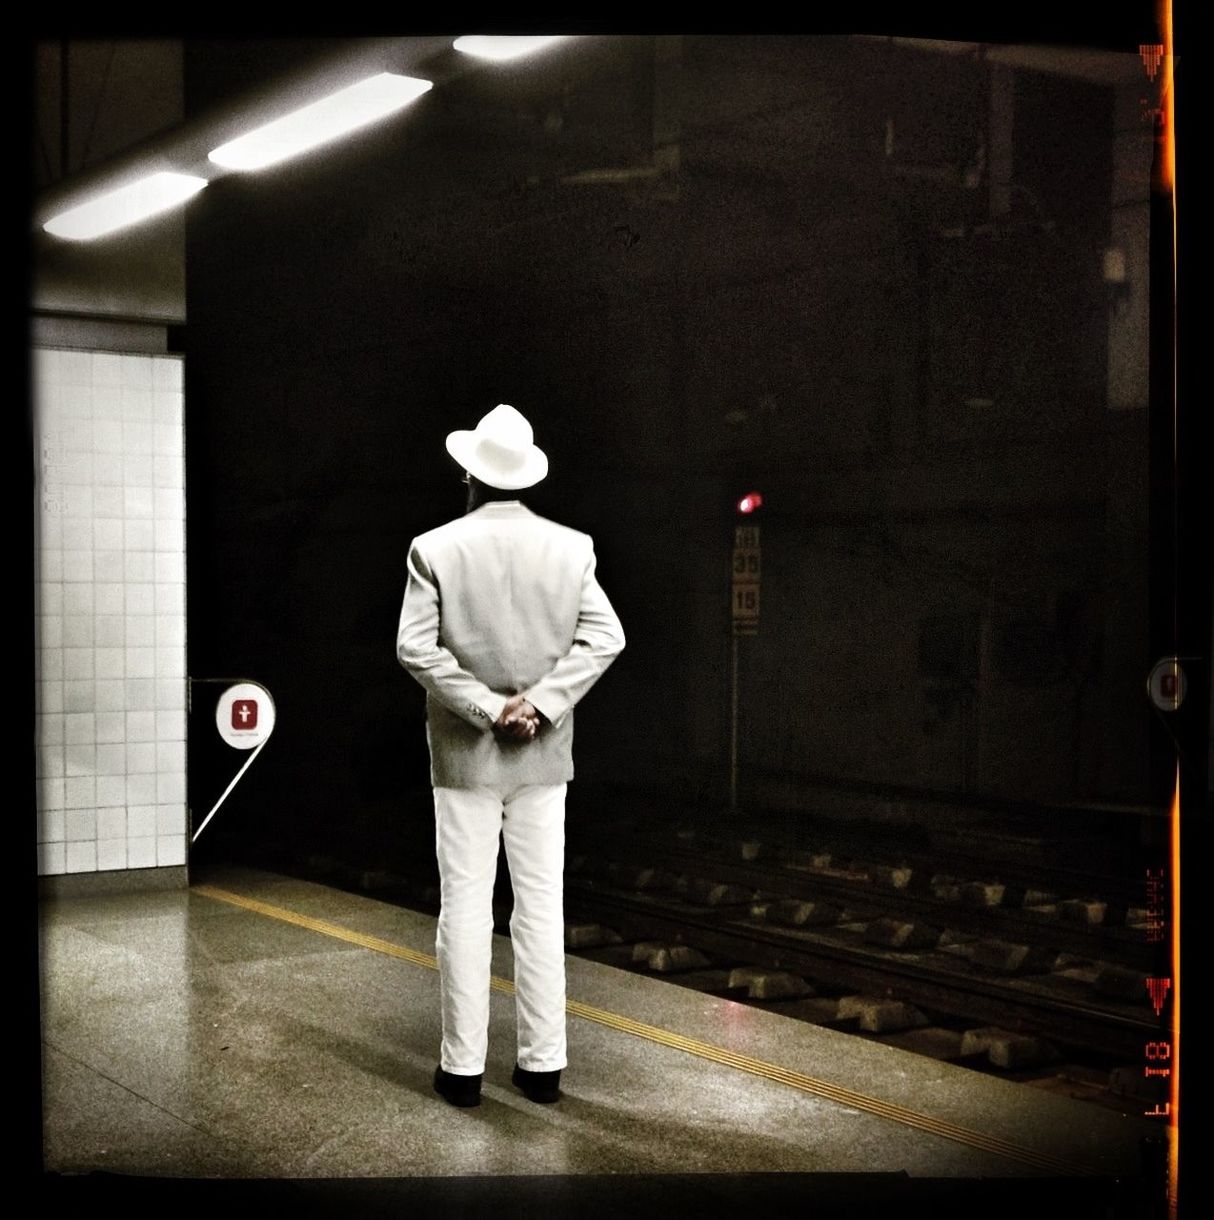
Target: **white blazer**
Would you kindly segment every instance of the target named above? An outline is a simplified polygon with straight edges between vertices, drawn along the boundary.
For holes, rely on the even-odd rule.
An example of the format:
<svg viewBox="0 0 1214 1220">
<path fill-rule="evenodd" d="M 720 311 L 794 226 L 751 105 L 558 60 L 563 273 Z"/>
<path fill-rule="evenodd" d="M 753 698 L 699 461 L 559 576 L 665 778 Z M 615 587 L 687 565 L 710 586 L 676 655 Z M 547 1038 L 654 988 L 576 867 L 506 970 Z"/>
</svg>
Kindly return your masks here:
<svg viewBox="0 0 1214 1220">
<path fill-rule="evenodd" d="M 436 787 L 512 786 L 562 783 L 572 778 L 573 708 L 626 644 L 620 622 L 596 578 L 592 538 L 539 516 L 517 501 L 496 501 L 413 539 L 408 559 L 408 576 L 397 637 L 399 662 L 425 687 L 432 784 Z M 504 741 L 491 730 L 510 695 L 522 692 L 547 719 L 533 741 Z"/>
</svg>

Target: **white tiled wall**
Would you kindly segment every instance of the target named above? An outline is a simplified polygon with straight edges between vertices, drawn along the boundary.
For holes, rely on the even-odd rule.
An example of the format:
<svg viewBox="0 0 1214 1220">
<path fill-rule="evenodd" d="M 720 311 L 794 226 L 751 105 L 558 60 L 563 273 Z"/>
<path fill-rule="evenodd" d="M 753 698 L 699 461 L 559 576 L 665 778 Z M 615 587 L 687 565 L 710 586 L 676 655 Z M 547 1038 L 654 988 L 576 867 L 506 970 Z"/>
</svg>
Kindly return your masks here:
<svg viewBox="0 0 1214 1220">
<path fill-rule="evenodd" d="M 181 865 L 187 860 L 186 763 L 185 581 L 182 368 L 181 358 L 38 348 L 33 359 L 34 423 L 40 473 L 36 519 L 37 760 L 40 873 L 50 874 Z"/>
</svg>

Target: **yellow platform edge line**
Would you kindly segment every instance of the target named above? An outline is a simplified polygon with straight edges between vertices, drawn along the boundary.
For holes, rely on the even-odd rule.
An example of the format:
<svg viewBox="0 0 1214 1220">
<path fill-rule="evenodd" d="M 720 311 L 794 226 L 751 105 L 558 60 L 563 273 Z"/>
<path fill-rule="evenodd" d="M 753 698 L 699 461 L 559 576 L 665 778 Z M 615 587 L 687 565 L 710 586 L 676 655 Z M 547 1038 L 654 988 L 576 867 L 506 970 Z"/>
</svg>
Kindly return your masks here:
<svg viewBox="0 0 1214 1220">
<path fill-rule="evenodd" d="M 570 1013 L 628 1033 L 820 1096 L 826 1099 L 988 1151 L 1070 1175 L 1089 1175 L 1092 1171 L 1046 1153 L 1037 1152 L 1001 1138 L 972 1130 L 825 1081 L 724 1048 L 570 1000 L 567 1005 Z"/>
<path fill-rule="evenodd" d="M 761 1077 L 903 1125 L 1009 1159 L 1067 1176 L 1093 1176 L 1097 1171 L 985 1133 L 975 1131 L 807 1075 L 578 1001 L 569 999 L 566 1006 L 571 1015 Z M 417 965 L 437 970 L 436 957 L 393 942 L 210 885 L 200 884 L 191 887 L 191 892 Z M 513 981 L 492 977 L 491 988 L 501 993 L 514 994 Z"/>
</svg>

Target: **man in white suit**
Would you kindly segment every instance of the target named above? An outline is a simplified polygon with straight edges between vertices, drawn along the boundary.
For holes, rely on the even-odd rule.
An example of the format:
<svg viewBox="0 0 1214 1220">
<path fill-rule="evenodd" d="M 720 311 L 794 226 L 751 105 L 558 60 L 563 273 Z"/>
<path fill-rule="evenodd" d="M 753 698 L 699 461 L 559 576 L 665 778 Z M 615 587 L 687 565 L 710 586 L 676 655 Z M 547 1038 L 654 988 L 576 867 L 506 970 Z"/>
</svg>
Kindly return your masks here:
<svg viewBox="0 0 1214 1220">
<path fill-rule="evenodd" d="M 572 776 L 573 708 L 625 646 L 620 622 L 596 579 L 592 538 L 531 513 L 514 494 L 544 479 L 549 465 L 524 417 L 511 406 L 499 405 L 470 430 L 450 433 L 445 447 L 466 472 L 469 494 L 466 515 L 413 539 L 397 640 L 397 658 L 425 689 L 441 896 L 436 942 L 442 999 L 442 1045 L 433 1087 L 457 1107 L 479 1105 L 488 1039 L 493 886 L 500 838 L 504 840 L 515 902 L 510 924 L 515 966 L 518 1052 L 512 1080 L 534 1102 L 556 1101 L 566 1059 L 563 888 L 565 793 Z"/>
</svg>

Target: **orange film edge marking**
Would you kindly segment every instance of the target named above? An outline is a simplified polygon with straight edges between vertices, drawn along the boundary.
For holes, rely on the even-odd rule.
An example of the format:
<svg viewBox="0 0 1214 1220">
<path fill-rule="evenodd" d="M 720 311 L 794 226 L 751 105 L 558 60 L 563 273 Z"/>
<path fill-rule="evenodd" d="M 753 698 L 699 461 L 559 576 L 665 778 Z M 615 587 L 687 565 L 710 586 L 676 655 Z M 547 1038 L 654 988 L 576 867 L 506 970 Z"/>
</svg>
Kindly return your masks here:
<svg viewBox="0 0 1214 1220">
<path fill-rule="evenodd" d="M 1169 191 L 1174 190 L 1175 176 L 1175 126 L 1173 78 L 1174 72 L 1174 50 L 1171 0 L 1158 0 L 1159 24 L 1163 45 L 1161 90 L 1162 94 L 1161 100 L 1165 125 L 1164 140 L 1164 184 Z"/>
<path fill-rule="evenodd" d="M 1170 1215 L 1175 1216 L 1178 1201 L 1180 1070 L 1180 893 L 1180 816 L 1181 804 L 1180 765 L 1178 760 L 1176 766 L 1176 777 L 1171 812 L 1171 837 L 1172 941 L 1171 945 L 1173 986 L 1172 997 L 1172 1071 L 1170 1079 L 1170 1100 L 1168 1154 L 1168 1194 Z"/>
</svg>

